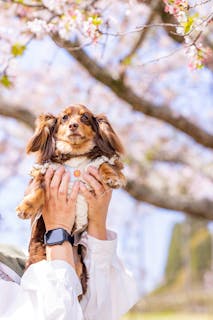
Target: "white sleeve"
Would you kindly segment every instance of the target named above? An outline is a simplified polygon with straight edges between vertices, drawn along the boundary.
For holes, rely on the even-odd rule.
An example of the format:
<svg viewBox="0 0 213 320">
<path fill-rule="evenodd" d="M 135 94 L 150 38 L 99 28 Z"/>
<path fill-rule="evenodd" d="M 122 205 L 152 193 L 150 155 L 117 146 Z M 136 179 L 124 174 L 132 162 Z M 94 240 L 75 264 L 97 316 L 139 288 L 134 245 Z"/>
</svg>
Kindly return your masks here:
<svg viewBox="0 0 213 320">
<path fill-rule="evenodd" d="M 75 271 L 67 262 L 60 260 L 56 260 L 49 262 L 44 260 L 30 266 L 22 277 L 20 285 L 16 283 L 0 280 L 0 319 L 15 320 L 19 319 L 26 320 L 57 320 L 83 320 L 82 310 L 77 298 L 80 293 L 81 295 L 81 285 Z"/>
<path fill-rule="evenodd" d="M 85 232 L 82 238 L 87 248 L 87 254 L 84 260 L 86 265 L 89 277 L 88 284 L 88 289 L 81 302 L 82 309 L 84 314 L 85 320 L 118 320 L 124 314 L 139 300 L 139 296 L 136 283 L 132 276 L 125 268 L 117 255 L 117 234 L 111 231 L 107 231 L 107 240 L 105 241 L 94 238 L 90 236 Z"/>
</svg>

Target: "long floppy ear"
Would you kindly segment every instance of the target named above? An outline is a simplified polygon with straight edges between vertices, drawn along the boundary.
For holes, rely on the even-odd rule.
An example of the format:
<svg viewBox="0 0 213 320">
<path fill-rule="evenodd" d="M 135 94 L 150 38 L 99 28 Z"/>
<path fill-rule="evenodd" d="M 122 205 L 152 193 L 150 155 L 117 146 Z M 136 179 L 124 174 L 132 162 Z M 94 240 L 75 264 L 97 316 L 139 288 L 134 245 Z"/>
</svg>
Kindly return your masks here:
<svg viewBox="0 0 213 320">
<path fill-rule="evenodd" d="M 54 135 L 57 125 L 57 118 L 54 116 L 50 114 L 41 114 L 36 121 L 36 127 L 35 132 L 33 136 L 28 143 L 26 149 L 27 153 L 40 151 L 41 155 L 41 161 L 44 161 L 49 160 L 54 151 L 55 147 Z"/>
<path fill-rule="evenodd" d="M 96 142 L 97 146 L 105 153 L 110 156 L 114 155 L 115 153 L 120 154 L 124 154 L 124 149 L 122 143 L 110 124 L 106 116 L 101 114 L 95 117 L 97 124 L 98 128 Z"/>
</svg>

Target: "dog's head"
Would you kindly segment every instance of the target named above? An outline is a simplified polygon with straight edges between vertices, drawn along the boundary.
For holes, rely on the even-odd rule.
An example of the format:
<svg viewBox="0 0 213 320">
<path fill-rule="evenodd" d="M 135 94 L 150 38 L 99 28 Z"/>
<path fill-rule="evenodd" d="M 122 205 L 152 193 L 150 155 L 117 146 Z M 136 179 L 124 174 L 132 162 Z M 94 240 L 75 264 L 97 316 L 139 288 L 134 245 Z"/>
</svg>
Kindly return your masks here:
<svg viewBox="0 0 213 320">
<path fill-rule="evenodd" d="M 82 105 L 75 105 L 67 108 L 56 117 L 48 115 L 43 115 L 38 119 L 35 133 L 28 146 L 27 151 L 30 152 L 30 151 L 34 152 L 40 150 L 44 155 L 42 158 L 43 161 L 49 160 L 55 152 L 62 154 L 70 154 L 71 156 L 84 155 L 89 153 L 95 149 L 100 155 L 104 155 L 110 157 L 116 154 L 123 154 L 123 147 L 117 135 L 111 126 L 106 116 L 102 115 L 95 116 L 89 109 Z M 44 152 L 46 147 L 48 151 Z"/>
</svg>

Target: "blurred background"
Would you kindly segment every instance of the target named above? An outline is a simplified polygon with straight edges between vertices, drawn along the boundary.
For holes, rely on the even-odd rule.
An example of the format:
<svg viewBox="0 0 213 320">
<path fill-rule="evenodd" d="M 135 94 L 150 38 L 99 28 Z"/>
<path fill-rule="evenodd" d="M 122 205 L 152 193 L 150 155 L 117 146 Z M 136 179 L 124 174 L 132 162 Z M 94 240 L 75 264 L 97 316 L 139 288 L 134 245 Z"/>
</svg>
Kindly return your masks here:
<svg viewBox="0 0 213 320">
<path fill-rule="evenodd" d="M 66 106 L 76 103 L 86 104 L 95 114 L 105 113 L 122 140 L 126 150 L 124 159 L 127 182 L 125 189 L 114 191 L 108 218 L 108 227 L 118 233 L 118 251 L 125 265 L 136 277 L 141 299 L 124 319 L 182 319 L 213 319 L 213 217 L 213 76 L 213 59 L 212 54 L 213 42 L 212 13 L 213 1 L 135 1 L 51 1 L 18 1 L 0 1 L 0 175 L 0 226 L 1 242 L 12 243 L 27 251 L 30 229 L 29 221 L 20 220 L 16 215 L 15 208 L 22 197 L 29 180 L 28 173 L 35 159 L 25 154 L 26 143 L 33 134 L 35 117 L 42 112 L 58 113 Z"/>
</svg>

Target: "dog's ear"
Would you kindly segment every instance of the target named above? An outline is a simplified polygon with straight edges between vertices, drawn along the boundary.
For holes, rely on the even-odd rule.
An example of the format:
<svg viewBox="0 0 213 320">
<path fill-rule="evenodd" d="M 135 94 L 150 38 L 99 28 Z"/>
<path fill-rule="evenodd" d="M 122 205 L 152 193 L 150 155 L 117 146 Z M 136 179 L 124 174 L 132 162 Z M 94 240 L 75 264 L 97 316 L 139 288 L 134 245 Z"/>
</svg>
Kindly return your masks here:
<svg viewBox="0 0 213 320">
<path fill-rule="evenodd" d="M 120 154 L 124 154 L 124 149 L 122 144 L 119 138 L 113 129 L 105 115 L 99 115 L 95 117 L 97 130 L 96 141 L 97 146 L 105 153 L 110 156 L 114 155 L 115 153 Z"/>
<path fill-rule="evenodd" d="M 54 151 L 55 147 L 54 134 L 56 130 L 57 124 L 57 118 L 54 116 L 50 114 L 41 114 L 36 121 L 36 127 L 35 132 L 33 136 L 28 143 L 26 149 L 27 153 L 40 151 L 41 155 L 41 160 L 44 161 L 49 160 Z"/>
</svg>

